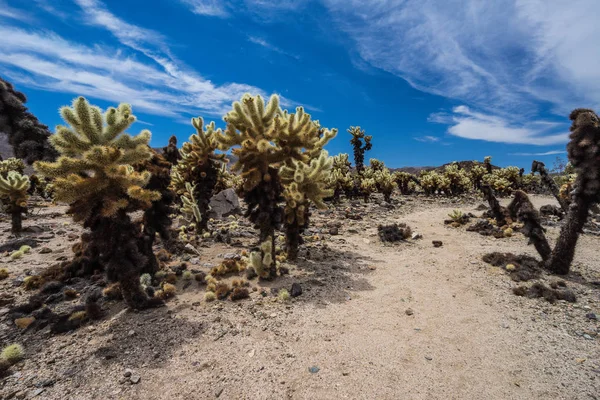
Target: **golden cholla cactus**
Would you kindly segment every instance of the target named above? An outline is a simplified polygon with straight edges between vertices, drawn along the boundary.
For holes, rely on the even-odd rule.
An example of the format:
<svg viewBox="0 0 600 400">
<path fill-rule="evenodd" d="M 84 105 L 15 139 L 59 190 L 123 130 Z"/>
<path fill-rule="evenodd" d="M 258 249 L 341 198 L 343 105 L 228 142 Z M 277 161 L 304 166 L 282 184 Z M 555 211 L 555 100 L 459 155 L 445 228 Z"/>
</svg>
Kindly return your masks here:
<svg viewBox="0 0 600 400">
<path fill-rule="evenodd" d="M 381 170 L 376 170 L 373 177 L 376 183 L 377 190 L 384 195 L 384 200 L 389 203 L 391 202 L 391 196 L 394 190 L 397 186 L 393 176 L 390 172 L 388 168 L 383 167 Z"/>
<path fill-rule="evenodd" d="M 232 149 L 232 154 L 238 158 L 231 170 L 240 172 L 243 182 L 240 191 L 248 205 L 247 215 L 260 231 L 260 241 L 264 242 L 268 238 L 274 239 L 274 231 L 283 220 L 283 211 L 280 204 L 283 200 L 283 187 L 278 171 L 283 165 L 293 169 L 295 161 L 309 164 L 313 158 L 318 157 L 324 145 L 336 135 L 337 131 L 324 129 L 306 113 L 302 107 L 298 107 L 295 114 L 280 109 L 278 96 L 273 94 L 266 105 L 261 96 L 252 96 L 246 93 L 241 101 L 233 103 L 233 109 L 223 118 L 227 123 L 227 130 L 216 135 L 220 150 Z M 271 277 L 275 275 L 276 270 L 273 264 L 269 273 Z M 271 246 L 272 259 L 275 259 L 275 245 Z"/>
<path fill-rule="evenodd" d="M 91 229 L 90 237 L 85 241 L 82 259 L 76 258 L 69 270 L 77 268 L 90 272 L 98 268 L 105 268 L 109 280 L 119 282 L 125 300 L 132 308 L 144 308 L 160 302 L 156 299 L 148 299 L 139 282 L 140 275 L 154 255 L 144 244 L 140 228 L 131 221 L 129 212 L 148 208 L 161 197 L 160 192 L 144 189 L 152 175 L 146 170 L 136 171 L 134 167 L 152 158 L 149 142 L 151 134 L 146 129 L 136 136 L 131 136 L 124 131 L 137 119 L 132 115 L 129 104 L 121 104 L 116 108 L 110 108 L 103 114 L 99 108 L 89 104 L 85 98 L 81 97 L 74 100 L 72 107 L 62 107 L 59 112 L 69 126 L 57 126 L 56 134 L 51 137 L 51 143 L 61 155 L 56 162 L 37 162 L 34 167 L 42 175 L 54 179 L 53 187 L 56 200 L 69 203 L 69 210 L 75 221 L 84 221 L 84 226 Z"/>
<path fill-rule="evenodd" d="M 12 220 L 11 231 L 15 233 L 21 232 L 22 228 L 22 213 L 26 212 L 27 210 L 28 191 L 30 187 L 30 181 L 28 177 L 14 170 L 7 173 L 5 177 L 0 175 L 0 199 L 4 206 L 5 211 L 11 215 Z"/>
<path fill-rule="evenodd" d="M 146 130 L 133 137 L 123 132 L 136 120 L 128 104 L 122 104 L 115 108 L 109 108 L 103 115 L 98 107 L 92 106 L 82 96 L 73 101 L 73 107 L 62 107 L 60 111 L 63 118 L 70 126 L 58 126 L 56 134 L 51 137 L 51 142 L 61 155 L 56 162 L 39 162 L 35 164 L 36 170 L 42 175 L 53 179 L 53 187 L 55 199 L 70 204 L 75 221 L 84 221 L 96 212 L 106 217 L 115 216 L 119 210 L 131 210 L 149 207 L 153 201 L 160 197 L 159 193 L 142 189 L 150 179 L 150 172 L 135 172 L 134 165 L 150 159 L 152 155 L 148 146 L 151 134 Z"/>
<path fill-rule="evenodd" d="M 286 243 L 286 248 L 288 259 L 292 260 L 296 258 L 300 241 L 300 235 L 308 225 L 310 203 L 321 209 L 328 208 L 323 199 L 332 195 L 333 191 L 327 188 L 326 180 L 334 159 L 328 156 L 327 152 L 323 150 L 318 158 L 313 158 L 309 164 L 295 160 L 291 163 L 293 167 L 287 166 L 281 167 L 280 174 L 284 188 L 283 194 L 286 201 L 285 211 Z"/>
<path fill-rule="evenodd" d="M 13 158 L 9 158 L 0 162 L 0 176 L 6 177 L 9 172 L 14 171 L 19 172 L 17 173 L 23 174 L 25 168 L 25 164 L 21 159 Z"/>
<path fill-rule="evenodd" d="M 365 202 L 368 202 L 371 194 L 376 192 L 377 190 L 376 182 L 374 178 L 370 177 L 359 177 L 359 190 Z"/>
<path fill-rule="evenodd" d="M 449 181 L 449 194 L 456 195 L 464 193 L 468 191 L 472 186 L 470 178 L 468 173 L 456 163 L 451 164 L 446 166 L 444 170 L 443 174 Z"/>
<path fill-rule="evenodd" d="M 398 187 L 400 191 L 403 195 L 407 195 L 413 193 L 416 189 L 417 184 L 418 180 L 415 176 L 407 172 L 401 171 L 397 171 L 392 174 L 393 179 L 395 180 Z"/>
<path fill-rule="evenodd" d="M 473 184 L 474 188 L 476 190 L 480 189 L 483 176 L 487 173 L 487 171 L 485 167 L 479 164 L 474 163 L 474 164 L 469 172 L 470 178 Z"/>
<path fill-rule="evenodd" d="M 196 132 L 190 136 L 188 142 L 184 143 L 180 152 L 181 158 L 178 163 L 173 169 L 172 178 L 172 186 L 181 197 L 187 193 L 187 200 L 194 200 L 195 206 L 188 204 L 187 208 L 199 213 L 200 219 L 196 218 L 196 231 L 199 233 L 208 230 L 208 215 L 210 199 L 215 194 L 220 174 L 219 168 L 226 155 L 214 153 L 219 145 L 217 138 L 221 131 L 216 129 L 213 121 L 204 127 L 204 121 L 201 117 L 191 119 Z M 189 187 L 193 188 L 193 192 L 189 192 Z"/>
</svg>

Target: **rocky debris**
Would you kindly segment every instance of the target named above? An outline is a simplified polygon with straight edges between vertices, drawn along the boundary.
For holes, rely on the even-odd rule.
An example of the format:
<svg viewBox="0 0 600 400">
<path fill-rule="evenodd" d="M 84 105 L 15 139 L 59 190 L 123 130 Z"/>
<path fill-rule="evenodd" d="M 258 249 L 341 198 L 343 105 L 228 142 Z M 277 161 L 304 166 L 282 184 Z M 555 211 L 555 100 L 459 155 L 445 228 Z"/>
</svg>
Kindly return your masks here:
<svg viewBox="0 0 600 400">
<path fill-rule="evenodd" d="M 540 207 L 540 214 L 547 217 L 550 216 L 555 216 L 561 218 L 562 218 L 564 214 L 562 210 L 558 207 L 557 206 L 548 204 L 549 205 L 544 205 Z"/>
<path fill-rule="evenodd" d="M 423 237 L 423 235 L 419 233 L 416 233 L 416 232 L 412 234 L 411 239 L 414 240 L 422 239 Z"/>
<path fill-rule="evenodd" d="M 39 251 L 40 254 L 45 254 L 52 253 L 52 249 L 51 249 L 48 247 L 42 247 Z"/>
<path fill-rule="evenodd" d="M 377 229 L 378 229 L 378 236 L 382 242 L 393 242 L 402 241 L 408 239 L 412 234 L 412 230 L 407 224 L 403 223 L 398 224 L 397 223 L 390 225 L 379 225 Z"/>
<path fill-rule="evenodd" d="M 415 313 L 414 312 L 411 308 L 409 308 L 405 310 L 405 314 L 409 316 L 411 316 Z"/>
<path fill-rule="evenodd" d="M 433 246 L 437 248 L 442 247 L 443 243 L 442 241 L 437 240 L 433 240 L 432 242 Z"/>
<path fill-rule="evenodd" d="M 241 214 L 241 210 L 238 197 L 233 188 L 229 188 L 224 190 L 213 196 L 210 202 L 210 210 L 208 215 L 210 219 L 211 218 L 220 219 L 225 218 L 231 215 L 237 215 Z"/>
</svg>

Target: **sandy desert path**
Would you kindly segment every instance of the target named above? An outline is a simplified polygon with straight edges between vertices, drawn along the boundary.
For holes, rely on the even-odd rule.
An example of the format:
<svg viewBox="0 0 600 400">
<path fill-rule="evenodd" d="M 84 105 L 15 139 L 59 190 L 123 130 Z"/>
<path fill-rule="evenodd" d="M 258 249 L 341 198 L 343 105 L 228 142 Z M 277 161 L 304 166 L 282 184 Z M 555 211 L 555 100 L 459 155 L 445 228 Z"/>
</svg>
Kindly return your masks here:
<svg viewBox="0 0 600 400">
<path fill-rule="evenodd" d="M 506 251 L 536 255 L 521 234 L 500 240 L 445 226 L 442 222 L 453 209 L 477 213 L 473 206 L 451 204 L 411 205 L 380 214 L 372 213 L 361 221 L 344 221 L 339 234 L 328 239 L 326 252 L 313 254 L 290 276 L 272 283 L 272 287 L 283 287 L 300 279 L 304 289 L 303 295 L 286 304 L 257 296 L 246 302 L 205 304 L 196 290 L 183 291 L 168 307 L 139 313 L 121 311 L 108 320 L 66 336 L 50 338 L 35 362 L 39 363 L 37 381 L 44 378 L 57 380 L 39 394 L 40 398 L 57 399 L 378 399 L 595 399 L 600 397 L 600 353 L 598 321 L 585 317 L 591 312 L 600 313 L 600 287 L 567 279 L 567 284 L 577 293 L 579 301 L 574 304 L 516 297 L 511 291 L 515 284 L 501 268 L 486 265 L 480 258 L 488 251 Z M 574 269 L 591 281 L 600 279 L 599 237 L 586 235 L 580 239 Z M 424 238 L 384 247 L 377 237 L 377 223 L 405 222 Z M 128 371 L 141 378 L 138 384 L 130 384 L 123 376 Z M 553 202 L 548 197 L 535 197 L 536 206 Z M 431 240 L 441 240 L 444 246 L 434 249 Z M 550 238 L 556 237 L 556 228 L 549 229 Z M 557 278 L 546 275 L 546 282 Z"/>
</svg>

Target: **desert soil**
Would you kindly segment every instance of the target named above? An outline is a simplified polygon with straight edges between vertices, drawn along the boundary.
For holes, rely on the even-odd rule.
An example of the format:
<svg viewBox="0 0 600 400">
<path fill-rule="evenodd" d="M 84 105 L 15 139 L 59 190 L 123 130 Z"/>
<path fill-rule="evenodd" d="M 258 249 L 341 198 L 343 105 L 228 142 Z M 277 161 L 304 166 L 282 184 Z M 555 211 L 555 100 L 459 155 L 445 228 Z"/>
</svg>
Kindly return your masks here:
<svg viewBox="0 0 600 400">
<path fill-rule="evenodd" d="M 299 262 L 287 265 L 292 273 L 269 283 L 250 282 L 257 289 L 248 300 L 204 302 L 204 289 L 195 282 L 185 289 L 180 281 L 178 295 L 161 308 L 139 312 L 128 311 L 121 302 L 110 303 L 110 315 L 69 334 L 53 335 L 46 331 L 19 331 L 8 318 L 7 309 L 0 310 L 0 344 L 17 341 L 26 347 L 26 359 L 13 367 L 9 376 L 0 379 L 0 398 L 79 399 L 540 399 L 596 399 L 600 397 L 600 323 L 592 317 L 600 315 L 600 260 L 598 256 L 600 237 L 586 234 L 580 237 L 572 274 L 563 279 L 578 296 L 577 304 L 516 297 L 511 290 L 516 286 L 503 269 L 482 262 L 482 254 L 498 251 L 537 255 L 521 234 L 500 240 L 444 225 L 443 221 L 454 208 L 480 215 L 474 208 L 480 203 L 400 197 L 394 210 L 374 203 L 356 206 L 363 215 L 363 220 L 344 219 L 345 204 L 330 212 L 315 214 L 312 234 L 320 239 L 308 242 Z M 63 208 L 49 207 L 25 221 L 25 226 L 35 225 L 40 246 L 16 262 L 0 256 L 0 267 L 8 267 L 12 277 L 0 283 L 0 290 L 17 304 L 28 295 L 18 285 L 18 278 L 71 255 L 70 248 L 81 230 L 62 214 Z M 424 237 L 392 245 L 382 245 L 377 235 L 377 224 L 403 221 Z M 199 257 L 191 257 L 191 267 L 207 270 L 226 254 L 239 252 L 243 246 L 218 243 L 199 248 Z M 300 283 L 304 293 L 288 302 L 277 301 L 270 288 L 289 288 L 294 281 Z M 550 197 L 533 197 L 536 206 L 556 203 Z M 8 221 L 1 222 L 2 241 L 8 240 Z M 547 227 L 550 240 L 555 240 L 559 227 Z M 329 229 L 339 223 L 339 235 L 329 235 Z M 434 249 L 431 240 L 441 240 L 444 246 Z M 546 274 L 541 281 L 549 282 L 557 278 Z M 49 247 L 53 252 L 40 254 L 41 247 Z M 244 247 L 253 239 L 242 237 Z"/>
</svg>

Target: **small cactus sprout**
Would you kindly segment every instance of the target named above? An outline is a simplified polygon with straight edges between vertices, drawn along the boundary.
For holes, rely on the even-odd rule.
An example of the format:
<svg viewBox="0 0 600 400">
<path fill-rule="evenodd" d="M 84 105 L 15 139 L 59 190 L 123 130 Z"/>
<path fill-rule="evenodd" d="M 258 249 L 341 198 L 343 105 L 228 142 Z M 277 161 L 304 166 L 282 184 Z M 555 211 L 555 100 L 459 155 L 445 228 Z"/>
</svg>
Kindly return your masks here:
<svg viewBox="0 0 600 400">
<path fill-rule="evenodd" d="M 29 197 L 28 191 L 30 187 L 30 181 L 28 177 L 23 175 L 16 171 L 11 171 L 7 173 L 6 177 L 0 175 L 0 200 L 4 207 L 4 211 L 11 215 L 11 231 L 14 233 L 20 233 L 22 230 L 22 214 L 27 212 L 27 201 Z"/>
<path fill-rule="evenodd" d="M 4 268 L 1 268 L 0 271 L 0 281 L 5 279 L 9 277 L 9 274 L 8 269 Z"/>
<path fill-rule="evenodd" d="M 456 209 L 449 213 L 448 215 L 452 221 L 456 222 L 460 222 L 463 219 L 464 215 L 462 211 Z"/>
<path fill-rule="evenodd" d="M 504 235 L 504 237 L 509 237 L 513 236 L 514 231 L 513 230 L 513 229 L 509 227 L 510 228 L 506 228 L 503 233 Z"/>
<path fill-rule="evenodd" d="M 182 275 L 182 279 L 188 281 L 193 279 L 194 277 L 192 272 L 188 270 L 185 270 Z"/>
<path fill-rule="evenodd" d="M 207 291 L 204 295 L 204 300 L 207 302 L 212 302 L 218 299 L 215 293 L 210 291 Z"/>
<path fill-rule="evenodd" d="M 278 299 L 283 302 L 285 302 L 289 301 L 291 296 L 290 295 L 288 291 L 289 290 L 282 288 L 284 289 L 280 289 L 278 293 Z"/>
<path fill-rule="evenodd" d="M 19 344 L 13 344 L 4 348 L 0 354 L 0 359 L 7 361 L 11 365 L 12 365 L 23 359 L 24 355 L 24 351 L 23 347 Z"/>
<path fill-rule="evenodd" d="M 260 251 L 253 252 L 250 254 L 250 258 L 251 264 L 254 269 L 260 278 L 266 279 L 270 277 L 270 272 L 271 268 L 275 265 L 275 263 L 272 257 L 272 242 L 271 238 L 267 238 L 260 246 Z"/>
<path fill-rule="evenodd" d="M 146 273 L 140 276 L 140 283 L 143 287 L 147 287 L 152 286 L 152 278 L 150 274 Z"/>
</svg>

